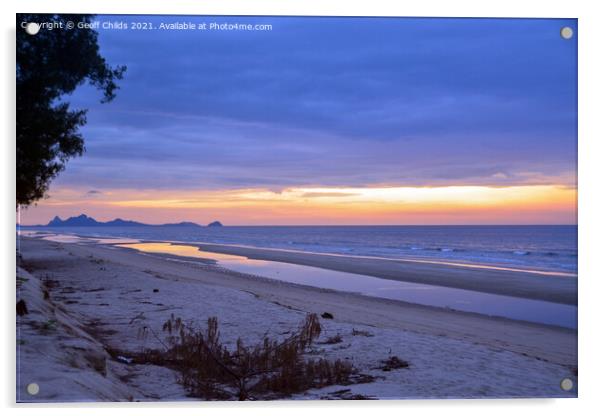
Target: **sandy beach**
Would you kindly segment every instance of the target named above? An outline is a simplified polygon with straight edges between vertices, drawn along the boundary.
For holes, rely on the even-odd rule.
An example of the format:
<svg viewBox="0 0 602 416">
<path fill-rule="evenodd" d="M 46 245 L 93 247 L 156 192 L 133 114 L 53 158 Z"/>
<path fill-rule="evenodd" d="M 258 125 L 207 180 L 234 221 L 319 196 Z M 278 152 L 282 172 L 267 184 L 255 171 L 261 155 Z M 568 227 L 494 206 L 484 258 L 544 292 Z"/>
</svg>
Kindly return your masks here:
<svg viewBox="0 0 602 416">
<path fill-rule="evenodd" d="M 266 331 L 279 338 L 293 330 L 308 312 L 333 314 L 334 319 L 321 319 L 324 329 L 321 339 L 340 334 L 343 342 L 333 345 L 318 343 L 310 353 L 316 356 L 351 360 L 360 371 L 375 377 L 374 382 L 347 386 L 332 386 L 298 395 L 300 399 L 345 398 L 356 394 L 369 398 L 573 397 L 577 390 L 565 392 L 558 387 L 564 377 L 577 378 L 577 338 L 574 330 L 406 303 L 276 281 L 223 270 L 208 262 L 175 261 L 173 256 L 143 253 L 110 245 L 61 243 L 21 237 L 20 245 L 22 260 L 18 262 L 18 298 L 27 301 L 29 314 L 18 318 L 18 401 L 125 400 L 187 400 L 187 392 L 177 382 L 177 373 L 165 367 L 130 364 L 108 353 L 114 350 L 137 352 L 147 348 L 160 348 L 161 326 L 173 314 L 201 325 L 211 316 L 218 316 L 222 338 L 232 345 L 239 335 L 249 342 L 259 339 Z M 469 269 L 451 266 L 350 258 L 216 245 L 200 245 L 204 250 L 373 275 L 389 279 L 405 279 L 417 283 L 443 284 L 441 277 L 453 287 L 570 304 L 576 302 L 576 285 L 573 280 L 552 276 L 525 276 L 501 270 Z M 410 362 L 410 368 L 386 372 L 378 369 L 378 361 L 394 355 Z M 34 397 L 26 395 L 25 388 L 31 382 L 40 383 L 40 394 Z M 138 337 L 139 329 L 149 327 L 157 337 Z"/>
</svg>

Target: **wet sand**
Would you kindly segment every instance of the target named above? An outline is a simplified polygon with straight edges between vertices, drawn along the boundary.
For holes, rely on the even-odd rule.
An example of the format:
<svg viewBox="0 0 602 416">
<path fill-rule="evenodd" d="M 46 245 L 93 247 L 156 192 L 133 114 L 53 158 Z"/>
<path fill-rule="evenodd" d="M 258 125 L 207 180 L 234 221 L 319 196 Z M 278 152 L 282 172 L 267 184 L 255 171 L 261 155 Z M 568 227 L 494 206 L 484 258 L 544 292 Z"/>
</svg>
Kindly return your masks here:
<svg viewBox="0 0 602 416">
<path fill-rule="evenodd" d="M 351 256 L 311 253 L 227 245 L 186 243 L 186 245 L 194 245 L 205 251 L 243 256 L 253 259 L 275 261 L 310 266 L 339 271 L 367 275 L 387 279 L 476 291 L 573 305 L 577 305 L 577 279 L 574 277 L 543 275 L 527 272 L 467 267 L 445 264 Z"/>
</svg>

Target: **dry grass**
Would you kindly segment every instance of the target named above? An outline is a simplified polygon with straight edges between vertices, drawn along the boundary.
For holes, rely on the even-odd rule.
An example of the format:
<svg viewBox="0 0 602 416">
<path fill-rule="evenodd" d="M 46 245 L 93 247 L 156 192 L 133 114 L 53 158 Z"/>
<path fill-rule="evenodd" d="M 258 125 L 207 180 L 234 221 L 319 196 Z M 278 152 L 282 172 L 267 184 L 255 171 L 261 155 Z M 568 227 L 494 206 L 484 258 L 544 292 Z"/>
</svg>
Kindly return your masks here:
<svg viewBox="0 0 602 416">
<path fill-rule="evenodd" d="M 165 324 L 163 328 L 169 335 L 167 353 L 156 357 L 149 357 L 152 361 L 161 360 L 168 363 L 181 373 L 180 381 L 192 396 L 205 398 L 226 400 L 231 399 L 245 400 L 261 398 L 266 399 L 282 397 L 310 389 L 335 384 L 354 384 L 353 376 L 357 374 L 357 370 L 348 362 L 340 360 L 331 361 L 324 359 L 305 359 L 303 356 L 312 343 L 319 337 L 322 328 L 316 314 L 309 314 L 295 333 L 280 341 L 264 336 L 258 344 L 246 346 L 240 337 L 231 351 L 221 342 L 217 318 L 208 318 L 206 330 L 199 330 L 186 325 L 180 319 L 173 316 Z M 361 377 L 361 382 L 370 381 Z"/>
<path fill-rule="evenodd" d="M 391 356 L 385 360 L 381 360 L 381 362 L 382 366 L 378 368 L 384 371 L 389 371 L 397 369 L 405 368 L 409 368 L 409 363 L 407 361 L 403 360 L 396 356 Z"/>
</svg>

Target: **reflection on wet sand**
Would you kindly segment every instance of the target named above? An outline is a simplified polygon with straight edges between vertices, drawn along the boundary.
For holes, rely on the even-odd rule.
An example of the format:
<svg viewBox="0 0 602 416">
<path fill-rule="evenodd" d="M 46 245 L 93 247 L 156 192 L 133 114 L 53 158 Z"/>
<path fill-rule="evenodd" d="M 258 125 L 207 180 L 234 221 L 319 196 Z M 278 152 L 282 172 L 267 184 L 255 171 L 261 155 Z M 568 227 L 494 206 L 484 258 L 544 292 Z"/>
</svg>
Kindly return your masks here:
<svg viewBox="0 0 602 416">
<path fill-rule="evenodd" d="M 189 245 L 165 243 L 139 243 L 135 244 L 120 244 L 119 247 L 134 249 L 148 253 L 165 254 L 216 261 L 220 267 L 239 272 L 299 284 L 342 291 L 358 293 L 369 296 L 432 306 L 448 308 L 464 311 L 573 328 L 577 327 L 577 310 L 576 306 L 522 298 L 484 293 L 468 290 L 390 280 L 369 276 L 281 262 L 251 259 L 241 256 L 203 251 L 194 246 Z"/>
</svg>

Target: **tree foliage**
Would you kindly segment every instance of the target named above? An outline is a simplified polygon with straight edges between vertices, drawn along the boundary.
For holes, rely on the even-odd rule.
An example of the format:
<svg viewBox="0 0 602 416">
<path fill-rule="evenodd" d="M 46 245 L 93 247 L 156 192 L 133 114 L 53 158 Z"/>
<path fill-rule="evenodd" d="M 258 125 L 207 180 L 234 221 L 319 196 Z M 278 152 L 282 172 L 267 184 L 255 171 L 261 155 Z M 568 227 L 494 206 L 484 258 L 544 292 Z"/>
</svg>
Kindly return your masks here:
<svg viewBox="0 0 602 416">
<path fill-rule="evenodd" d="M 116 81 L 122 78 L 126 68 L 122 66 L 110 67 L 99 52 L 98 33 L 90 29 L 42 29 L 35 35 L 28 34 L 21 26 L 21 22 L 92 22 L 93 15 L 51 15 L 17 14 L 16 77 L 16 205 L 28 205 L 45 196 L 50 183 L 64 168 L 70 158 L 82 155 L 85 149 L 80 127 L 86 123 L 86 109 L 71 109 L 69 103 L 63 98 L 87 81 L 103 93 L 102 103 L 113 99 L 118 88 Z"/>
</svg>

